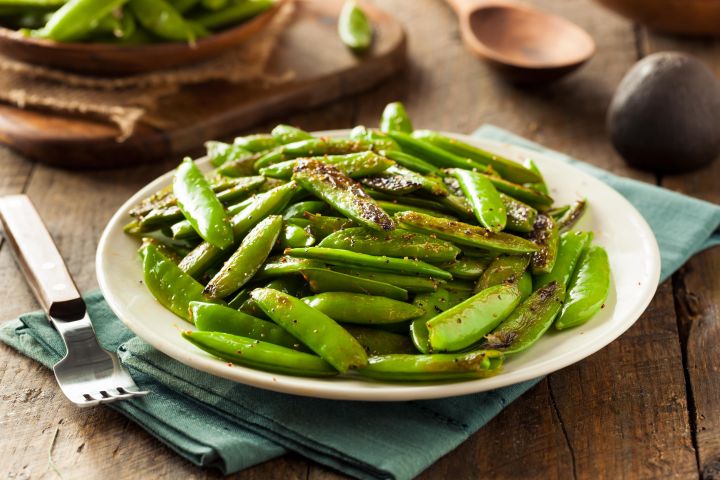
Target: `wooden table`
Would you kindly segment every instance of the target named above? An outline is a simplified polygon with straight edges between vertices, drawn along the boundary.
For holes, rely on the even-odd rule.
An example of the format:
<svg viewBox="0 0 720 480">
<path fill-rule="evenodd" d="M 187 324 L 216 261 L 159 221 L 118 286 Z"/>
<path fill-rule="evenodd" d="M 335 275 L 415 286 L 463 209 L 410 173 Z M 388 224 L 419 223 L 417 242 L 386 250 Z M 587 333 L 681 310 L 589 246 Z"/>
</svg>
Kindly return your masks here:
<svg viewBox="0 0 720 480">
<path fill-rule="evenodd" d="M 425 472 L 421 478 L 701 478 L 720 478 L 720 248 L 699 254 L 661 286 L 646 313 L 625 335 L 590 358 L 549 376 L 472 437 Z M 536 89 L 519 89 L 504 84 L 462 48 L 453 14 L 441 0 L 386 0 L 381 3 L 403 21 L 409 33 L 409 66 L 403 75 L 367 93 L 304 114 L 278 119 L 311 130 L 350 127 L 357 124 L 375 125 L 384 104 L 397 99 L 404 101 L 417 126 L 468 133 L 487 121 L 609 170 L 719 203 L 720 161 L 700 172 L 671 176 L 661 176 L 629 169 L 613 151 L 605 135 L 604 114 L 612 93 L 626 70 L 640 57 L 657 50 L 675 49 L 694 53 L 718 71 L 720 67 L 720 42 L 682 40 L 652 34 L 584 0 L 532 0 L 533 4 L 570 18 L 589 31 L 598 43 L 597 55 L 579 73 L 558 84 Z M 0 345 L 0 479 L 55 478 L 48 455 L 65 478 L 218 478 L 217 472 L 202 470 L 183 460 L 123 416 L 104 408 L 78 410 L 67 403 L 48 370 Z M 6 150 L 0 150 L 0 194 L 27 192 L 37 204 L 82 290 L 96 288 L 94 256 L 99 234 L 115 209 L 139 187 L 173 166 L 177 159 L 135 169 L 95 172 L 69 172 L 31 163 Z M 7 319 L 37 307 L 7 249 L 0 248 L 0 318 Z M 327 479 L 343 477 L 293 454 L 244 471 L 232 477 L 246 479 Z"/>
</svg>

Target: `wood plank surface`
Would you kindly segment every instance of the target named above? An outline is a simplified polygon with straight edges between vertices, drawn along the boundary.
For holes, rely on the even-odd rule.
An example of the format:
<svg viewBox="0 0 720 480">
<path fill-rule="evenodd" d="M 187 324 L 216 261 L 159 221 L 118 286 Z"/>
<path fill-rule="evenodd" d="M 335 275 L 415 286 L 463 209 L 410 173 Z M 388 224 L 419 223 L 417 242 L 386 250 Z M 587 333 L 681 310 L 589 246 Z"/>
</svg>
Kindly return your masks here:
<svg viewBox="0 0 720 480">
<path fill-rule="evenodd" d="M 716 249 L 697 256 L 677 276 L 662 285 L 649 308 L 635 326 L 608 347 L 581 362 L 546 378 L 453 452 L 424 472 L 420 478 L 548 478 L 613 479 L 698 478 L 702 469 L 710 479 L 720 457 L 720 379 L 717 373 L 720 329 L 718 322 L 720 252 Z M 610 146 L 604 130 L 604 113 L 617 82 L 638 57 L 634 26 L 586 0 L 532 0 L 534 5 L 565 16 L 587 29 L 598 43 L 598 53 L 583 70 L 555 85 L 521 90 L 498 81 L 487 68 L 462 48 L 453 13 L 439 0 L 383 0 L 381 6 L 400 19 L 409 33 L 408 69 L 380 87 L 325 107 L 260 124 L 252 131 L 264 131 L 280 120 L 311 130 L 375 124 L 385 102 L 402 99 L 417 126 L 468 133 L 487 121 L 604 168 L 653 183 L 658 180 L 653 174 L 628 169 Z M 48 451 L 64 478 L 219 478 L 217 472 L 195 468 L 118 414 L 107 409 L 77 410 L 66 405 L 50 373 L 0 345 L 0 431 L 13 433 L 0 436 L 0 478 L 57 478 L 48 461 Z M 114 210 L 137 188 L 172 166 L 173 160 L 141 168 L 86 174 L 32 165 L 0 149 L 0 166 L 9 176 L 0 178 L 0 194 L 27 190 L 46 219 L 82 290 L 95 287 L 94 252 L 99 232 Z M 345 477 L 293 454 L 230 476 L 239 479 L 333 479 Z M 0 287 L 11 293 L 0 306 L 0 318 L 8 318 L 36 307 L 6 248 L 0 247 Z M 718 161 L 711 171 L 660 179 L 668 187 L 717 202 Z M 716 46 L 707 42 L 680 43 L 672 47 L 692 51 L 719 69 Z"/>
</svg>

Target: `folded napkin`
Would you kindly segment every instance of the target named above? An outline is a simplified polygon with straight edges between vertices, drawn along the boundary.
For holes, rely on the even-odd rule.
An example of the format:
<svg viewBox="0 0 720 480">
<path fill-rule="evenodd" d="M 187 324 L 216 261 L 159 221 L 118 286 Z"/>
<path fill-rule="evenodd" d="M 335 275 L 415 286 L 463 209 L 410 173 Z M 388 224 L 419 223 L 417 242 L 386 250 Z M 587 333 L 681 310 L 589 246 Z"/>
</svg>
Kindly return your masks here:
<svg viewBox="0 0 720 480">
<path fill-rule="evenodd" d="M 145 397 L 110 405 L 138 423 L 180 455 L 198 465 L 217 467 L 225 473 L 231 473 L 280 455 L 289 450 L 352 476 L 364 479 L 387 478 L 410 479 L 460 444 L 519 396 L 537 383 L 539 379 L 488 392 L 440 400 L 386 403 L 336 401 L 294 396 L 252 388 L 200 372 L 172 360 L 143 342 L 124 327 L 111 312 L 98 291 L 86 296 L 89 312 L 101 343 L 108 349 L 117 351 L 124 364 L 128 366 L 138 386 L 153 393 Z M 720 207 L 647 184 L 619 177 L 544 148 L 495 127 L 485 126 L 476 132 L 477 136 L 517 144 L 572 163 L 609 184 L 630 200 L 644 216 L 654 231 L 660 245 L 663 280 L 699 250 L 720 244 Z M 0 327 L 0 340 L 49 367 L 62 357 L 65 347 L 42 313 L 30 313 Z"/>
</svg>

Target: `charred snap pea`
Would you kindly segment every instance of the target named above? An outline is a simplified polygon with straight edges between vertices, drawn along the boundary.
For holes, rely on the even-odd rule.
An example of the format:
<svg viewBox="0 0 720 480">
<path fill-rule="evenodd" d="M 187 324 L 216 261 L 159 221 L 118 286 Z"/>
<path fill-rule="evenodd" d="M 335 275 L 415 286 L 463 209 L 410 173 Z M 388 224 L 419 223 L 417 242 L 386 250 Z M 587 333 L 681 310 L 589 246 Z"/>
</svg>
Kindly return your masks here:
<svg viewBox="0 0 720 480">
<path fill-rule="evenodd" d="M 506 230 L 515 232 L 528 233 L 532 231 L 537 214 L 537 210 L 530 206 L 505 194 L 500 193 L 500 197 L 505 207 L 507 218 Z"/>
<path fill-rule="evenodd" d="M 541 213 L 537 216 L 533 230 L 530 234 L 530 238 L 537 244 L 539 250 L 533 253 L 531 260 L 531 267 L 533 275 L 538 275 L 551 272 L 556 261 L 559 243 L 559 234 L 556 222 L 549 216 Z"/>
<path fill-rule="evenodd" d="M 399 165 L 401 165 L 406 168 L 421 174 L 426 174 L 443 175 L 442 170 L 436 166 L 419 158 L 399 150 L 386 150 L 382 152 L 385 157 L 394 161 Z"/>
<path fill-rule="evenodd" d="M 296 338 L 274 323 L 256 318 L 229 307 L 205 302 L 190 302 L 190 307 L 195 325 L 200 331 L 220 332 L 264 341 L 296 350 L 304 350 L 304 348 Z"/>
<path fill-rule="evenodd" d="M 449 193 L 442 180 L 438 177 L 422 175 L 404 167 L 396 165 L 392 165 L 384 172 L 387 174 L 401 176 L 421 185 L 421 189 L 430 194 L 436 196 L 447 196 Z"/>
<path fill-rule="evenodd" d="M 283 218 L 286 220 L 293 218 L 304 218 L 305 212 L 312 214 L 321 212 L 326 209 L 326 204 L 321 201 L 310 200 L 292 204 L 286 208 L 283 214 Z"/>
<path fill-rule="evenodd" d="M 456 260 L 438 265 L 442 269 L 447 271 L 453 275 L 453 278 L 464 280 L 474 280 L 479 278 L 491 262 L 492 258 L 472 257 L 465 256 Z"/>
<path fill-rule="evenodd" d="M 420 233 L 411 232 L 406 230 L 398 229 L 388 232 L 379 232 L 361 227 L 342 229 L 323 239 L 318 246 L 328 248 L 349 250 L 354 252 L 377 256 L 382 255 L 401 258 L 408 257 L 431 262 L 444 262 L 454 260 L 461 251 L 449 242 Z"/>
<path fill-rule="evenodd" d="M 337 210 L 358 223 L 374 230 L 391 230 L 395 228 L 395 224 L 389 216 L 378 206 L 376 202 L 365 193 L 361 186 L 333 167 L 316 161 L 304 161 L 296 167 L 293 177 L 301 186 L 329 204 Z"/>
<path fill-rule="evenodd" d="M 310 158 L 333 166 L 351 178 L 356 178 L 379 174 L 385 171 L 395 163 L 370 151 L 357 153 L 341 155 L 328 155 L 321 157 L 314 157 Z M 298 166 L 300 162 L 309 159 L 294 159 L 273 164 L 259 170 L 260 174 L 273 178 L 288 179 L 292 177 L 294 168 Z"/>
<path fill-rule="evenodd" d="M 519 183 L 525 183 L 541 181 L 542 177 L 538 174 L 518 163 L 482 149 L 453 138 L 448 137 L 433 131 L 427 130 L 418 130 L 413 133 L 414 137 L 424 140 L 440 148 L 460 157 L 468 158 L 482 165 L 489 165 L 503 177 L 511 181 Z"/>
<path fill-rule="evenodd" d="M 583 253 L 578 262 L 577 268 L 570 281 L 565 303 L 560 316 L 555 323 L 555 328 L 562 330 L 583 324 L 595 315 L 603 306 L 608 296 L 610 281 L 610 268 L 607 254 L 603 248 L 592 244 Z"/>
<path fill-rule="evenodd" d="M 454 168 L 475 169 L 482 171 L 486 170 L 485 166 L 467 158 L 458 156 L 415 137 L 407 133 L 396 131 L 392 131 L 387 134 L 400 145 L 403 150 L 410 154 L 418 157 L 438 167 Z"/>
<path fill-rule="evenodd" d="M 249 338 L 220 332 L 186 331 L 182 333 L 183 337 L 199 348 L 215 356 L 236 364 L 268 371 L 292 375 L 318 377 L 332 376 L 337 374 L 337 370 L 332 367 L 329 363 L 317 356 L 278 345 Z"/>
<path fill-rule="evenodd" d="M 428 321 L 427 326 L 429 333 L 429 342 L 433 351 L 457 351 L 472 345 L 477 342 L 494 329 L 513 311 L 520 301 L 521 293 L 515 285 L 504 284 L 491 287 L 480 292 Z"/>
<path fill-rule="evenodd" d="M 426 354 L 431 352 L 429 341 L 429 334 L 427 326 L 427 321 L 467 299 L 471 296 L 471 291 L 460 291 L 447 289 L 443 287 L 438 288 L 436 292 L 416 295 L 412 303 L 426 311 L 423 315 L 413 320 L 410 326 L 410 332 L 413 343 L 419 351 Z"/>
<path fill-rule="evenodd" d="M 348 331 L 364 348 L 368 355 L 407 354 L 414 354 L 416 351 L 411 341 L 406 335 L 402 335 L 378 329 L 365 327 L 354 325 L 346 325 L 345 327 Z"/>
<path fill-rule="evenodd" d="M 588 232 L 565 232 L 560 237 L 558 251 L 556 260 L 552 270 L 548 273 L 543 273 L 535 277 L 534 284 L 536 289 L 555 281 L 565 287 L 567 287 L 581 253 L 585 250 L 592 240 L 592 233 Z"/>
<path fill-rule="evenodd" d="M 223 207 L 202 173 L 191 159 L 186 158 L 177 169 L 173 182 L 173 192 L 177 200 L 178 206 L 186 218 L 202 238 L 212 245 L 221 249 L 229 247 L 234 241 L 233 231 L 227 218 Z"/>
<path fill-rule="evenodd" d="M 409 381 L 444 380 L 468 378 L 482 378 L 495 374 L 502 367 L 503 355 L 498 352 L 489 350 L 455 354 L 411 355 L 396 354 L 370 357 L 367 366 L 359 370 L 359 375 L 381 380 Z"/>
<path fill-rule="evenodd" d="M 451 215 L 439 212 L 435 210 L 431 210 L 412 205 L 387 201 L 378 200 L 377 203 L 384 211 L 390 215 L 393 215 L 397 213 L 410 211 L 453 220 L 456 218 Z"/>
<path fill-rule="evenodd" d="M 585 210 L 587 201 L 583 199 L 577 201 L 571 205 L 567 211 L 563 215 L 558 218 L 557 222 L 558 228 L 562 231 L 568 230 L 572 228 L 579 220 L 582 216 Z"/>
<path fill-rule="evenodd" d="M 413 133 L 413 126 L 404 106 L 401 102 L 393 102 L 388 104 L 387 104 L 382 113 L 380 124 L 380 130 L 384 132 L 397 131 L 407 133 Z"/>
<path fill-rule="evenodd" d="M 274 138 L 277 144 L 283 145 L 300 141 L 314 138 L 310 133 L 292 126 L 283 124 L 279 124 L 272 130 L 271 134 Z"/>
<path fill-rule="evenodd" d="M 384 193 L 399 195 L 405 195 L 420 190 L 423 185 L 415 179 L 396 174 L 384 173 L 363 178 L 359 181 L 365 186 Z"/>
<path fill-rule="evenodd" d="M 518 282 L 529 265 L 530 259 L 530 255 L 502 255 L 492 260 L 480 277 L 475 287 L 475 292 L 479 292 L 495 285 L 514 283 Z"/>
<path fill-rule="evenodd" d="M 486 229 L 461 222 L 434 217 L 415 212 L 403 212 L 395 215 L 401 227 L 430 234 L 435 234 L 439 238 L 458 244 L 485 249 L 500 253 L 530 253 L 539 249 L 533 242 L 502 232 L 492 232 Z"/>
<path fill-rule="evenodd" d="M 430 292 L 435 291 L 442 281 L 431 278 L 412 275 L 406 275 L 384 272 L 380 272 L 344 267 L 333 267 L 334 271 L 358 277 L 365 279 L 372 280 L 399 287 L 413 293 Z"/>
<path fill-rule="evenodd" d="M 562 307 L 565 290 L 564 286 L 553 281 L 534 292 L 521 304 L 494 330 L 487 337 L 481 348 L 497 349 L 507 354 L 516 353 L 526 349 L 538 340 L 549 328 Z"/>
<path fill-rule="evenodd" d="M 338 322 L 369 325 L 400 322 L 421 316 L 425 311 L 421 308 L 408 303 L 380 296 L 343 292 L 327 292 L 302 299 L 306 304 L 322 312 Z"/>
<path fill-rule="evenodd" d="M 423 261 L 406 258 L 398 258 L 370 255 L 340 249 L 320 247 L 310 247 L 308 248 L 286 249 L 285 254 L 290 256 L 317 260 L 334 265 L 355 267 L 394 273 L 417 274 L 451 281 L 452 275 L 441 269 Z"/>
<path fill-rule="evenodd" d="M 341 11 L 338 21 L 338 33 L 342 42 L 354 52 L 359 54 L 364 52 L 370 48 L 373 36 L 373 28 L 367 17 L 361 8 L 352 0 L 346 0 Z"/>
<path fill-rule="evenodd" d="M 221 269 L 205 287 L 204 293 L 212 298 L 223 298 L 238 290 L 251 279 L 260 268 L 269 254 L 277 240 L 283 224 L 281 215 L 272 215 L 263 220 L 250 230 L 241 243 L 239 247 L 225 263 Z"/>
<path fill-rule="evenodd" d="M 308 306 L 301 300 L 273 289 L 262 288 L 251 291 L 251 296 L 265 313 L 265 314 L 339 371 L 344 372 L 351 368 L 361 368 L 367 364 L 367 356 L 362 346 L 344 329 L 328 316 L 319 311 Z"/>
<path fill-rule="evenodd" d="M 450 171 L 451 175 L 457 179 L 462 190 L 470 204 L 474 213 L 475 217 L 481 225 L 492 231 L 497 232 L 504 230 L 507 222 L 507 217 L 505 205 L 497 191 L 493 185 L 487 177 L 481 174 L 466 170 L 454 169 Z"/>
<path fill-rule="evenodd" d="M 355 226 L 354 222 L 345 218 L 327 216 L 316 214 L 304 213 L 304 219 L 308 221 L 312 234 L 318 239 L 323 239 L 335 232 L 346 228 L 350 228 Z"/>
<path fill-rule="evenodd" d="M 330 292 L 351 292 L 382 296 L 393 299 L 404 301 L 408 299 L 408 292 L 407 290 L 391 284 L 320 268 L 304 268 L 302 273 L 313 292 L 317 293 Z"/>
</svg>

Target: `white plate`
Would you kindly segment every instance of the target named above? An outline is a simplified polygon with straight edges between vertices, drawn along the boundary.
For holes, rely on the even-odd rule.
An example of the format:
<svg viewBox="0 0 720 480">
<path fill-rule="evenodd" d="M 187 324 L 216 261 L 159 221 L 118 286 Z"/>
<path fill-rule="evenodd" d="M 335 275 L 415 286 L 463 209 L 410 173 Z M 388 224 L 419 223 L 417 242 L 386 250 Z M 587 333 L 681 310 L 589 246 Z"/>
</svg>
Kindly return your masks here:
<svg viewBox="0 0 720 480">
<path fill-rule="evenodd" d="M 589 208 L 578 228 L 595 232 L 595 241 L 607 250 L 613 274 L 612 289 L 604 309 L 585 325 L 568 331 L 548 333 L 527 351 L 508 359 L 501 374 L 490 378 L 452 382 L 416 384 L 412 383 L 371 381 L 351 376 L 321 379 L 288 376 L 237 366 L 230 366 L 198 349 L 181 337 L 179 332 L 191 326 L 158 304 L 142 283 L 142 271 L 136 252 L 138 245 L 136 240 L 124 234 L 121 227 L 129 220 L 128 210 L 142 199 L 170 183 L 172 172 L 163 175 L 138 192 L 124 204 L 112 218 L 102 235 L 97 252 L 96 265 L 100 287 L 110 307 L 127 326 L 142 339 L 176 360 L 203 371 L 245 384 L 276 391 L 300 395 L 344 400 L 393 401 L 448 397 L 490 390 L 546 375 L 583 359 L 607 345 L 628 329 L 640 316 L 651 300 L 657 287 L 660 269 L 659 250 L 653 234 L 646 222 L 630 203 L 611 188 L 585 173 L 563 162 L 518 147 L 456 135 L 460 139 L 514 159 L 533 158 L 542 171 L 557 203 L 564 204 L 581 197 L 588 198 Z M 320 132 L 326 135 L 347 135 L 347 131 Z"/>
</svg>

